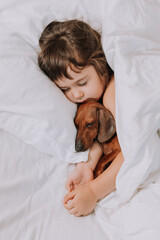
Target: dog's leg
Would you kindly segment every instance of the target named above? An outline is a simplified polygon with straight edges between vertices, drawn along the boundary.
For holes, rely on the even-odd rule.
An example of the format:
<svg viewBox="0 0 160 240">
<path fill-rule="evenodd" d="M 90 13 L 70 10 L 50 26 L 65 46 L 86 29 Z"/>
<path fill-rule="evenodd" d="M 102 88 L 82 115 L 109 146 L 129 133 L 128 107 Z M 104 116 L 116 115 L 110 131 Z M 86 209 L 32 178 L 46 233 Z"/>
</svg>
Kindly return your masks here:
<svg viewBox="0 0 160 240">
<path fill-rule="evenodd" d="M 94 171 L 94 178 L 98 177 L 103 171 L 107 169 L 112 162 L 114 160 L 118 153 L 119 152 L 115 151 L 111 153 L 106 156 L 107 155 L 103 155 L 100 159 Z"/>
<path fill-rule="evenodd" d="M 94 171 L 94 178 L 98 177 L 105 169 L 109 166 L 113 159 L 112 158 L 108 158 L 108 157 L 104 155 L 104 156 L 101 157 Z"/>
</svg>

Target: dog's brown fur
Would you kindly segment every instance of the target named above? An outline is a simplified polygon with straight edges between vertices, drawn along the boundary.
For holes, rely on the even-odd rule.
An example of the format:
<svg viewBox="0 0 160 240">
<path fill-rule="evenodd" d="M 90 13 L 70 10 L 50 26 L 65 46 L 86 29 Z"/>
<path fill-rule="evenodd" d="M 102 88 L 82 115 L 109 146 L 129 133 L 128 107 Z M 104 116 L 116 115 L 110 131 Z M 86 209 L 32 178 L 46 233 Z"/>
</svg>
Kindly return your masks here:
<svg viewBox="0 0 160 240">
<path fill-rule="evenodd" d="M 96 140 L 100 143 L 101 143 L 102 150 L 104 154 L 100 159 L 96 167 L 94 172 L 94 176 L 96 177 L 102 173 L 110 164 L 121 150 L 119 144 L 116 133 L 116 129 L 115 122 L 114 118 L 109 110 L 108 110 L 101 104 L 97 102 L 91 101 L 88 102 L 83 104 L 82 104 L 78 107 L 76 115 L 74 121 L 75 121 L 75 125 L 77 128 L 77 134 L 75 144 L 75 148 L 77 152 L 84 151 L 85 151 L 90 148 L 94 140 Z"/>
</svg>

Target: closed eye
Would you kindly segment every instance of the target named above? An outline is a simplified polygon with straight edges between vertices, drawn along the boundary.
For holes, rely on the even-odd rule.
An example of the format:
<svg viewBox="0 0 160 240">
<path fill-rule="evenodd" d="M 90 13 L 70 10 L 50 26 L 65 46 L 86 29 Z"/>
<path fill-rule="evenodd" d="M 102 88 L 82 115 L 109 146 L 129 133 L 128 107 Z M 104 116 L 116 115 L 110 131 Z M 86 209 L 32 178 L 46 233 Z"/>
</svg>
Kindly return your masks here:
<svg viewBox="0 0 160 240">
<path fill-rule="evenodd" d="M 78 86 L 83 86 L 87 84 L 87 80 L 86 82 L 80 83 L 78 83 Z"/>
<path fill-rule="evenodd" d="M 86 127 L 92 126 L 95 122 L 94 120 L 93 122 L 88 123 L 87 122 Z"/>
<path fill-rule="evenodd" d="M 62 92 L 66 92 L 70 89 L 69 88 L 65 89 L 61 88 Z"/>
</svg>

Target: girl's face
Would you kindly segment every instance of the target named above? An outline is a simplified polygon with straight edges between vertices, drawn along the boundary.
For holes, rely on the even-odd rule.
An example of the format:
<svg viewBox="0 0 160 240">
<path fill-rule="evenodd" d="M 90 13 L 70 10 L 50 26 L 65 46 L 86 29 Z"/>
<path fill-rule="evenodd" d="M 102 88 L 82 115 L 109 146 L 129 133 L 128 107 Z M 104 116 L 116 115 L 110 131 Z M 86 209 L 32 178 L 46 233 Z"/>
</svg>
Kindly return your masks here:
<svg viewBox="0 0 160 240">
<path fill-rule="evenodd" d="M 67 70 L 68 70 L 69 75 L 74 79 L 69 79 L 65 77 L 63 77 L 56 81 L 57 86 L 63 91 L 65 95 L 71 102 L 76 103 L 81 103 L 85 102 L 89 100 L 93 100 L 98 101 L 102 95 L 105 89 L 105 77 L 98 74 L 94 67 L 90 65 L 86 67 L 78 72 L 74 72 L 69 66 Z"/>
</svg>

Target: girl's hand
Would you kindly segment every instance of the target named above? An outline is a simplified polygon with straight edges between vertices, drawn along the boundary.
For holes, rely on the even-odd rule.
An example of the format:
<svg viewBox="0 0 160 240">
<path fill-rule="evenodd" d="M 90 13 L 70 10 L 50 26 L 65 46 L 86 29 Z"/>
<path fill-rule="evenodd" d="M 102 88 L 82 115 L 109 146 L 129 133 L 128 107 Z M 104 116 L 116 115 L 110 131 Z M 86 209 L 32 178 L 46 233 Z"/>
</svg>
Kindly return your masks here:
<svg viewBox="0 0 160 240">
<path fill-rule="evenodd" d="M 76 187 L 87 183 L 93 180 L 93 173 L 91 169 L 87 163 L 78 163 L 74 170 L 71 173 L 68 177 L 66 181 L 65 188 L 66 186 L 66 188 L 69 192 L 76 188 Z"/>
<path fill-rule="evenodd" d="M 76 189 L 70 192 L 65 196 L 63 201 L 64 205 L 64 207 L 68 210 L 70 214 L 74 214 L 76 216 L 84 216 L 89 214 L 94 208 L 96 204 L 97 200 L 96 196 L 93 191 L 91 187 L 90 188 L 90 183 L 77 187 Z"/>
<path fill-rule="evenodd" d="M 102 154 L 102 150 L 100 144 L 96 141 L 94 141 L 91 147 L 89 153 L 88 160 L 89 161 L 85 162 L 78 163 L 76 167 L 72 172 L 67 179 L 65 186 L 68 191 L 72 191 L 74 189 L 78 186 L 82 185 L 89 182 L 93 180 L 93 172 L 96 166 L 98 161 Z"/>
</svg>

